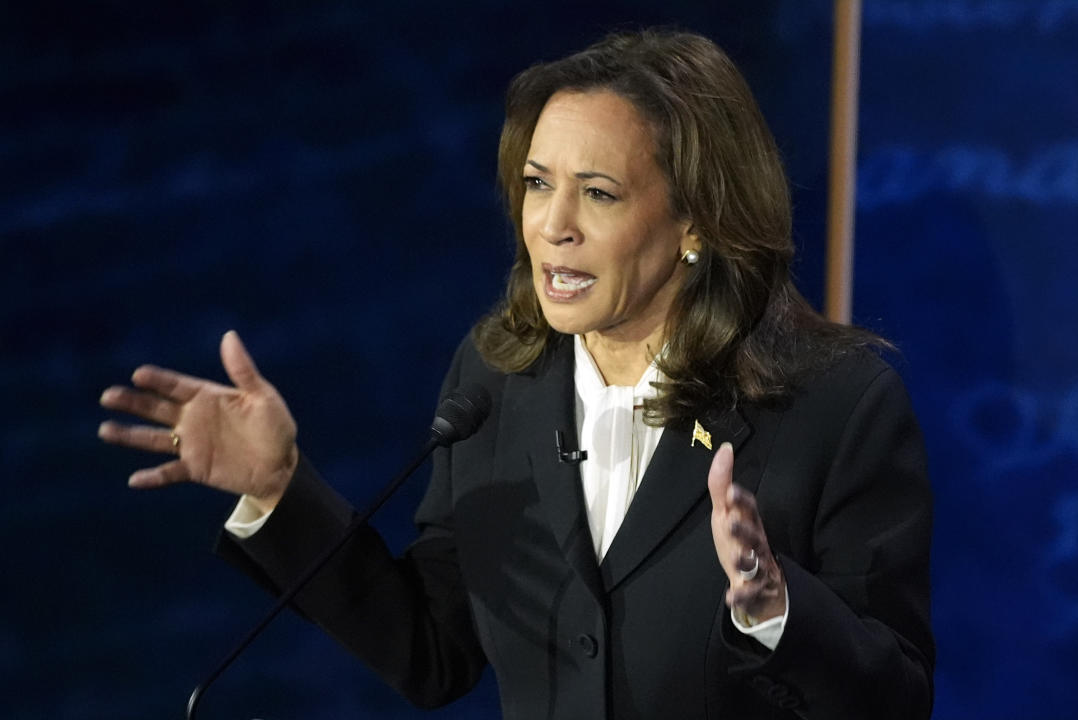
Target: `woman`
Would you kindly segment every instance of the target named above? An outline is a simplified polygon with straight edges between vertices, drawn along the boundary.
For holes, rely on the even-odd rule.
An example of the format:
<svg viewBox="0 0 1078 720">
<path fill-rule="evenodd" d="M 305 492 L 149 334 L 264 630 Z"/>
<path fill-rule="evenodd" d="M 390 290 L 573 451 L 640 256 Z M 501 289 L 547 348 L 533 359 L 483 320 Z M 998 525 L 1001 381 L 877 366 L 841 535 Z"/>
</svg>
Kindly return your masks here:
<svg viewBox="0 0 1078 720">
<path fill-rule="evenodd" d="M 504 302 L 460 345 L 442 391 L 477 381 L 494 396 L 491 416 L 475 436 L 435 455 L 432 481 L 416 517 L 420 535 L 402 559 L 393 559 L 373 530 L 364 530 L 299 597 L 296 604 L 416 704 L 436 707 L 471 689 L 488 661 L 496 671 L 505 717 L 703 717 L 914 718 L 930 715 L 934 650 L 928 619 L 929 491 L 917 425 L 896 374 L 866 346 L 882 344 L 864 331 L 828 324 L 809 308 L 791 284 L 790 202 L 776 147 L 743 80 L 726 56 L 708 40 L 691 34 L 646 31 L 611 36 L 579 54 L 524 71 L 510 86 L 499 157 L 500 177 L 519 243 Z M 234 332 L 222 340 L 222 360 L 235 388 L 146 366 L 135 371 L 133 389 L 110 387 L 101 402 L 165 427 L 102 425 L 106 441 L 179 455 L 168 463 L 132 474 L 130 485 L 145 488 L 192 479 L 242 496 L 218 550 L 271 588 L 283 588 L 348 524 L 353 510 L 321 480 L 295 447 L 295 424 L 279 394 L 258 373 Z M 553 429 L 575 439 L 587 458 L 575 460 L 551 441 Z"/>
</svg>

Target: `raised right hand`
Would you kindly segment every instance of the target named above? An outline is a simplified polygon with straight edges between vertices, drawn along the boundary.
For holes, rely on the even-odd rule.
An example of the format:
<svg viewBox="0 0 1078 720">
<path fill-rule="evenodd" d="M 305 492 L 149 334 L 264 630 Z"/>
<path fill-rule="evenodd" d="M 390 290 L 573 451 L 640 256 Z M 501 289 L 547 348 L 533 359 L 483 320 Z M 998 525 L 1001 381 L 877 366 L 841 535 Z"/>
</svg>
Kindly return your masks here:
<svg viewBox="0 0 1078 720">
<path fill-rule="evenodd" d="M 124 425 L 109 420 L 101 424 L 98 434 L 104 441 L 149 451 L 178 455 L 176 459 L 134 472 L 129 479 L 130 488 L 155 488 L 183 481 L 195 482 L 236 494 L 246 494 L 264 513 L 275 507 L 288 485 L 297 464 L 296 425 L 283 399 L 272 385 L 261 376 L 235 331 L 228 331 L 221 340 L 221 361 L 234 387 L 147 365 L 141 366 L 131 375 L 134 388 L 113 385 L 103 392 L 100 402 L 106 408 L 135 415 L 158 425 Z"/>
</svg>

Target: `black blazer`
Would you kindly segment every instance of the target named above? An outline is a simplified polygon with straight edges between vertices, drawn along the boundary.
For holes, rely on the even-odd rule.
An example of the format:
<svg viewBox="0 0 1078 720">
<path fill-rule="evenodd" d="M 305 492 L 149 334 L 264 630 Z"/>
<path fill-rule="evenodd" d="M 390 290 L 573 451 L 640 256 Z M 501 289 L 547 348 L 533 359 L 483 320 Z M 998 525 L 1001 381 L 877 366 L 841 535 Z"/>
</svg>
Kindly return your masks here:
<svg viewBox="0 0 1078 720">
<path fill-rule="evenodd" d="M 890 367 L 869 352 L 852 355 L 807 385 L 782 408 L 747 405 L 697 418 L 718 444 L 728 440 L 735 446 L 735 481 L 755 493 L 772 549 L 782 563 L 791 600 L 788 621 L 779 646 L 771 653 L 733 628 L 723 597 L 728 583 L 714 552 L 706 478 L 713 452 L 691 441 L 691 426 L 668 425 L 627 515 L 601 566 L 595 561 L 577 468 L 556 460 L 553 430 L 575 437 L 572 338 L 558 336 L 528 372 L 506 375 L 487 368 L 468 339 L 459 347 L 442 392 L 466 382 L 481 382 L 494 396 L 492 415 L 475 436 L 435 455 L 431 484 L 415 516 L 420 536 L 401 559 L 392 559 L 374 530 L 365 530 L 297 600 L 298 609 L 359 655 L 390 684 L 420 706 L 438 706 L 470 690 L 487 661 L 495 668 L 505 718 L 928 718 L 931 709 L 934 648 L 929 622 L 929 558 L 931 503 L 919 431 L 900 379 Z M 303 461 L 281 503 L 260 532 L 242 542 L 224 533 L 218 551 L 272 588 L 285 587 L 349 522 L 353 510 Z"/>
</svg>

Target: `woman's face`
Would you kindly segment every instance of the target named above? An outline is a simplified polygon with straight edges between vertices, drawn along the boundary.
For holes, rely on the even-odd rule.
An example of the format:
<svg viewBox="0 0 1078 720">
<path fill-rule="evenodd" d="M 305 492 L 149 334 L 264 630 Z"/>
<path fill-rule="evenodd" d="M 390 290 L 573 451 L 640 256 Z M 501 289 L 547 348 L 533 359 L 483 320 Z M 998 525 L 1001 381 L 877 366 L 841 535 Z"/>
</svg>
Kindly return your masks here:
<svg viewBox="0 0 1078 720">
<path fill-rule="evenodd" d="M 660 341 L 664 323 L 685 270 L 679 259 L 681 251 L 699 245 L 688 233 L 690 222 L 673 217 L 669 203 L 668 184 L 655 159 L 655 145 L 648 125 L 630 102 L 609 91 L 581 92 L 560 91 L 552 96 L 539 116 L 523 171 L 525 190 L 522 217 L 523 236 L 531 259 L 534 288 L 547 321 L 557 331 L 572 334 L 594 334 L 632 341 Z"/>
</svg>

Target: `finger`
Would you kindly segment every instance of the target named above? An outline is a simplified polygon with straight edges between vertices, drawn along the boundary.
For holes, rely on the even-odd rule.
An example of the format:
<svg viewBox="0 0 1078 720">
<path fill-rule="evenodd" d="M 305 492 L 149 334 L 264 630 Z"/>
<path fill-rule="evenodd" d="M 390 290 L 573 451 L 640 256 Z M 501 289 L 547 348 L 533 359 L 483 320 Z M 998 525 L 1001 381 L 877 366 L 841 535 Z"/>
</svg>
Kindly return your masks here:
<svg viewBox="0 0 1078 720">
<path fill-rule="evenodd" d="M 758 598 L 760 590 L 758 586 L 747 585 L 743 585 L 737 589 L 730 587 L 727 591 L 725 596 L 726 604 L 732 608 L 739 608 L 744 610 L 749 606 L 754 605 Z"/>
<path fill-rule="evenodd" d="M 230 329 L 222 338 L 220 350 L 222 363 L 229 377 L 238 389 L 247 392 L 252 392 L 258 390 L 264 382 L 253 360 L 245 348 L 236 331 Z"/>
<path fill-rule="evenodd" d="M 766 545 L 766 536 L 759 524 L 735 518 L 729 525 L 729 535 L 740 545 L 744 548 L 743 554 L 749 556 L 749 549 L 759 553 Z M 751 557 L 749 562 L 751 566 Z"/>
<path fill-rule="evenodd" d="M 150 393 L 138 391 L 122 386 L 113 386 L 106 389 L 101 395 L 100 403 L 103 407 L 113 410 L 129 413 L 160 424 L 172 426 L 179 420 L 180 408 L 176 403 L 155 393 Z"/>
<path fill-rule="evenodd" d="M 715 453 L 708 474 L 708 486 L 714 509 L 725 509 L 727 503 L 725 499 L 729 488 L 732 484 L 734 458 L 732 445 L 727 442 L 723 442 Z"/>
<path fill-rule="evenodd" d="M 740 573 L 751 573 L 755 567 L 758 575 L 763 568 L 763 560 L 752 548 L 744 547 L 738 547 L 729 551 L 730 565 Z M 743 577 L 740 579 L 748 579 Z"/>
<path fill-rule="evenodd" d="M 132 382 L 137 387 L 155 392 L 160 395 L 179 403 L 185 403 L 192 399 L 199 391 L 214 384 L 205 380 L 166 369 L 151 365 L 143 365 L 136 369 L 132 376 Z"/>
<path fill-rule="evenodd" d="M 152 452 L 165 453 L 177 453 L 176 448 L 173 443 L 171 432 L 166 429 L 140 425 L 125 425 L 112 421 L 105 421 L 99 426 L 98 433 L 99 437 L 106 442 Z"/>
<path fill-rule="evenodd" d="M 769 557 L 759 557 L 757 567 L 757 558 L 749 559 L 745 554 L 734 556 L 733 563 L 737 570 L 735 574 L 729 575 L 731 588 L 736 590 L 748 586 L 770 589 L 775 587 L 780 583 L 782 576 L 781 571 L 776 563 Z M 752 572 L 755 567 L 757 572 Z"/>
<path fill-rule="evenodd" d="M 759 518 L 756 499 L 753 493 L 739 485 L 732 482 L 726 491 L 726 501 L 728 506 L 732 509 L 736 509 L 746 516 L 751 521 Z"/>
<path fill-rule="evenodd" d="M 128 482 L 129 487 L 136 489 L 152 489 L 189 480 L 189 473 L 186 466 L 182 460 L 177 459 L 149 469 L 139 470 L 130 476 Z"/>
<path fill-rule="evenodd" d="M 775 598 L 783 588 L 782 573 L 776 568 L 766 568 L 761 564 L 760 572 L 754 579 L 730 584 L 727 597 L 734 600 L 738 605 L 749 606 L 754 602 L 762 600 L 766 601 Z"/>
</svg>

